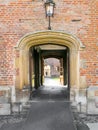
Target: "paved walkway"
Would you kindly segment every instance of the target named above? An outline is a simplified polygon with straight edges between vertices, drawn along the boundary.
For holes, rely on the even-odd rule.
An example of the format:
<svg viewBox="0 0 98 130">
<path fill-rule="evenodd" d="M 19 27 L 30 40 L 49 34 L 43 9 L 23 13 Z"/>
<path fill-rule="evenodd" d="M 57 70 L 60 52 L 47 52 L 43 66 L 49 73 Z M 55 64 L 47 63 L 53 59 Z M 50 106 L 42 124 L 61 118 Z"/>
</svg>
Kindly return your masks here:
<svg viewBox="0 0 98 130">
<path fill-rule="evenodd" d="M 77 130 L 73 120 L 73 116 L 70 107 L 70 103 L 67 99 L 66 94 L 66 89 L 65 87 L 57 86 L 59 87 L 53 86 L 47 87 L 40 87 L 37 91 L 35 90 L 32 95 L 32 104 L 28 115 L 26 120 L 23 122 L 12 124 L 13 125 L 8 124 L 3 126 L 0 130 Z M 87 130 L 83 128 L 84 129 L 77 129 L 80 130 Z"/>
<path fill-rule="evenodd" d="M 59 86 L 44 86 L 46 87 L 43 86 L 41 87 L 37 90 L 34 90 L 32 96 L 32 100 L 41 100 L 39 101 L 43 100 L 41 101 L 46 100 L 61 101 L 68 101 L 68 95 L 67 88 Z"/>
<path fill-rule="evenodd" d="M 43 101 L 39 102 L 33 102 L 29 112 L 29 114 L 26 120 L 24 121 L 26 122 L 17 123 L 10 125 L 6 125 L 1 128 L 1 130 L 76 130 L 76 129 L 73 123 L 73 118 L 70 110 L 70 106 L 68 102 L 64 102 L 58 101 L 52 102 Z"/>
<path fill-rule="evenodd" d="M 24 125 L 22 129 L 25 130 L 67 130 L 76 130 L 75 126 L 73 122 L 73 119 L 72 114 L 70 108 L 70 104 L 67 99 L 67 95 L 66 91 L 67 91 L 65 87 L 57 86 L 53 86 L 54 85 L 50 86 L 44 87 L 43 86 L 38 89 L 37 91 L 35 90 L 32 95 L 32 105 L 27 119 L 25 124 Z"/>
<path fill-rule="evenodd" d="M 26 121 L 23 127 L 23 130 L 76 130 L 74 125 L 73 123 L 73 119 L 72 114 L 70 108 L 70 104 L 68 102 L 54 101 L 56 102 L 48 101 L 50 102 L 44 101 L 40 101 L 42 102 L 33 102 L 31 107 L 30 112 Z"/>
<path fill-rule="evenodd" d="M 70 108 L 70 103 L 66 100 L 65 89 L 67 88 L 59 87 L 55 87 L 51 86 L 53 87 L 42 87 L 38 90 L 34 92 L 33 93 L 32 100 L 32 104 L 27 118 L 24 122 L 12 124 L 13 125 L 6 125 L 1 128 L 3 130 L 66 130 L 64 129 L 71 130 L 76 130 L 75 126 L 73 122 L 73 119 L 72 114 Z"/>
</svg>

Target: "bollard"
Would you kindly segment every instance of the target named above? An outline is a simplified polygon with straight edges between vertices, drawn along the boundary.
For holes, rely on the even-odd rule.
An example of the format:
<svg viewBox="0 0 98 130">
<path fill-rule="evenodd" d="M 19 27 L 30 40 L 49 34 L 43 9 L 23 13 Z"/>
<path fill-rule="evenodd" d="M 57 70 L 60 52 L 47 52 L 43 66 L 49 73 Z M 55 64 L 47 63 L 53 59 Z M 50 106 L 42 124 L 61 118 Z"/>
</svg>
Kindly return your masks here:
<svg viewBox="0 0 98 130">
<path fill-rule="evenodd" d="M 81 109 L 82 105 L 80 101 L 78 104 L 79 104 L 79 109 L 81 114 Z"/>
</svg>

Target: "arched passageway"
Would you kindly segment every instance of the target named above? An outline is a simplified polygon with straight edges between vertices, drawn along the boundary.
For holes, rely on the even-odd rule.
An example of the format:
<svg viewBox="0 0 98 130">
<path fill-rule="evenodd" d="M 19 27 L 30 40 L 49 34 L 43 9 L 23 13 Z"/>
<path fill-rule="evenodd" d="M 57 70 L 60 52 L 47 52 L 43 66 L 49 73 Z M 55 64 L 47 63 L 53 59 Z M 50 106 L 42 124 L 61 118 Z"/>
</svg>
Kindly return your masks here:
<svg viewBox="0 0 98 130">
<path fill-rule="evenodd" d="M 36 72 L 36 74 L 35 87 L 41 86 L 43 78 L 43 74 L 42 70 L 44 69 L 40 69 L 40 66 L 42 66 L 43 56 L 44 58 L 49 57 L 60 58 L 64 60 L 67 60 L 67 62 L 62 62 L 64 67 L 65 66 L 68 68 L 63 70 L 65 71 L 68 71 L 67 76 L 64 80 L 65 83 L 66 81 L 69 87 L 68 88 L 75 86 L 79 86 L 79 50 L 83 48 L 81 47 L 84 47 L 80 41 L 77 38 L 70 34 L 63 32 L 48 31 L 44 31 L 42 32 L 38 32 L 29 34 L 25 36 L 18 42 L 16 47 L 15 48 L 16 53 L 20 53 L 19 54 L 15 59 L 15 69 L 19 71 L 19 75 L 16 75 L 15 80 L 15 84 L 16 88 L 22 89 L 25 86 L 31 86 L 32 82 L 32 78 L 31 80 L 33 69 L 34 69 L 34 77 Z M 59 45 L 59 49 L 54 49 L 55 50 L 49 49 L 47 46 L 50 45 L 54 45 L 55 48 Z M 49 50 L 39 49 L 43 47 L 47 47 L 48 49 Z M 33 63 L 35 67 L 31 67 L 31 64 Z M 31 58 L 31 57 L 34 57 L 32 61 Z M 64 66 L 64 63 L 68 63 L 65 65 Z M 63 50 L 61 49 L 60 48 L 60 47 L 63 48 Z M 68 49 L 66 49 L 64 50 L 64 47 Z M 66 72 L 63 73 L 66 74 Z M 64 77 L 66 77 L 65 74 Z M 40 52 L 42 53 L 39 53 Z"/>
<path fill-rule="evenodd" d="M 48 44 L 47 45 L 43 45 L 33 46 L 30 48 L 31 57 L 30 55 L 30 81 L 31 79 L 30 84 L 31 82 L 30 86 L 32 86 L 36 88 L 37 88 L 42 85 L 43 85 L 43 84 L 45 77 L 52 78 L 52 77 L 57 78 L 57 77 L 60 78 L 61 83 L 62 85 L 66 85 L 69 86 L 69 82 L 68 84 L 69 78 L 69 65 L 68 67 L 69 61 L 69 49 L 67 47 L 58 45 Z"/>
</svg>

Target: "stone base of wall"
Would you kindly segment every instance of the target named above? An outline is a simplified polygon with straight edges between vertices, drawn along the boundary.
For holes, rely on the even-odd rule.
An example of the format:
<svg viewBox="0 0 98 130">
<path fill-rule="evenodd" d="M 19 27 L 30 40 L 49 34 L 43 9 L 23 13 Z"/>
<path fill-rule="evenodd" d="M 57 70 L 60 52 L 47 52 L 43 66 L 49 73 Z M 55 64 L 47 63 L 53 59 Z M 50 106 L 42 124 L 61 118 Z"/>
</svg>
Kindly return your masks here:
<svg viewBox="0 0 98 130">
<path fill-rule="evenodd" d="M 27 102 L 28 101 L 30 97 L 30 93 L 28 87 L 27 89 L 23 89 L 21 90 L 17 89 L 16 92 L 16 102 Z"/>
<path fill-rule="evenodd" d="M 11 105 L 8 103 L 3 103 L 1 104 L 0 102 L 0 115 L 10 115 L 11 113 Z"/>
</svg>

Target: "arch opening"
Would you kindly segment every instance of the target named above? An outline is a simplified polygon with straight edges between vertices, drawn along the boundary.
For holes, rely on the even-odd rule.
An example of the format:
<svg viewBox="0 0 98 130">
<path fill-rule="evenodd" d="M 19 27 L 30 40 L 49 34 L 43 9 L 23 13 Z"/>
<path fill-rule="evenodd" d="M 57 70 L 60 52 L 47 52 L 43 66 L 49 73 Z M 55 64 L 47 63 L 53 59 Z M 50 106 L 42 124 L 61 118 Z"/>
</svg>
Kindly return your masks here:
<svg viewBox="0 0 98 130">
<path fill-rule="evenodd" d="M 30 49 L 30 50 L 32 57 L 30 59 L 30 72 L 31 72 L 30 76 L 31 82 L 30 86 L 32 86 L 36 88 L 39 86 L 46 84 L 44 83 L 45 81 L 43 80 L 48 79 L 46 80 L 51 81 L 53 80 L 48 80 L 49 78 L 53 79 L 54 78 L 59 79 L 58 85 L 63 85 L 64 87 L 64 85 L 68 86 L 68 78 L 69 72 L 68 74 L 69 67 L 68 69 L 69 56 L 68 58 L 69 49 L 65 46 L 56 45 L 52 44 L 46 44 L 48 45 L 44 45 L 32 46 Z M 38 79 L 38 80 L 36 83 L 36 79 Z M 48 84 L 50 84 L 49 81 Z"/>
<path fill-rule="evenodd" d="M 19 55 L 19 56 L 15 58 L 15 67 L 16 71 L 18 68 L 19 72 L 19 75 L 16 75 L 15 82 L 15 84 L 16 88 L 21 89 L 25 86 L 30 86 L 33 84 L 36 88 L 41 85 L 43 84 L 43 74 L 42 70 L 45 70 L 40 66 L 45 67 L 41 65 L 45 62 L 42 61 L 47 58 L 57 58 L 62 61 L 65 61 L 61 63 L 64 65 L 62 66 L 68 66 L 63 70 L 65 71 L 63 76 L 66 77 L 66 71 L 68 71 L 67 74 L 67 78 L 63 81 L 68 83 L 69 88 L 75 86 L 79 86 L 79 50 L 83 48 L 84 47 L 83 45 L 77 38 L 70 34 L 63 32 L 47 31 L 43 31 L 45 32 L 38 32 L 31 34 L 29 34 L 25 36 L 20 40 L 15 48 L 16 54 L 18 51 Z M 32 82 L 32 77 L 37 79 L 38 80 L 33 81 Z M 35 70 L 39 70 L 36 72 L 35 71 Z M 36 74 L 36 78 L 35 76 L 35 72 Z M 32 66 L 33 63 L 33 68 Z M 67 59 L 67 63 L 66 61 Z M 42 53 L 39 53 L 40 52 Z M 17 64 L 18 63 L 20 64 Z M 65 64 L 66 63 L 68 64 Z M 64 84 L 65 86 L 65 83 Z"/>
</svg>

